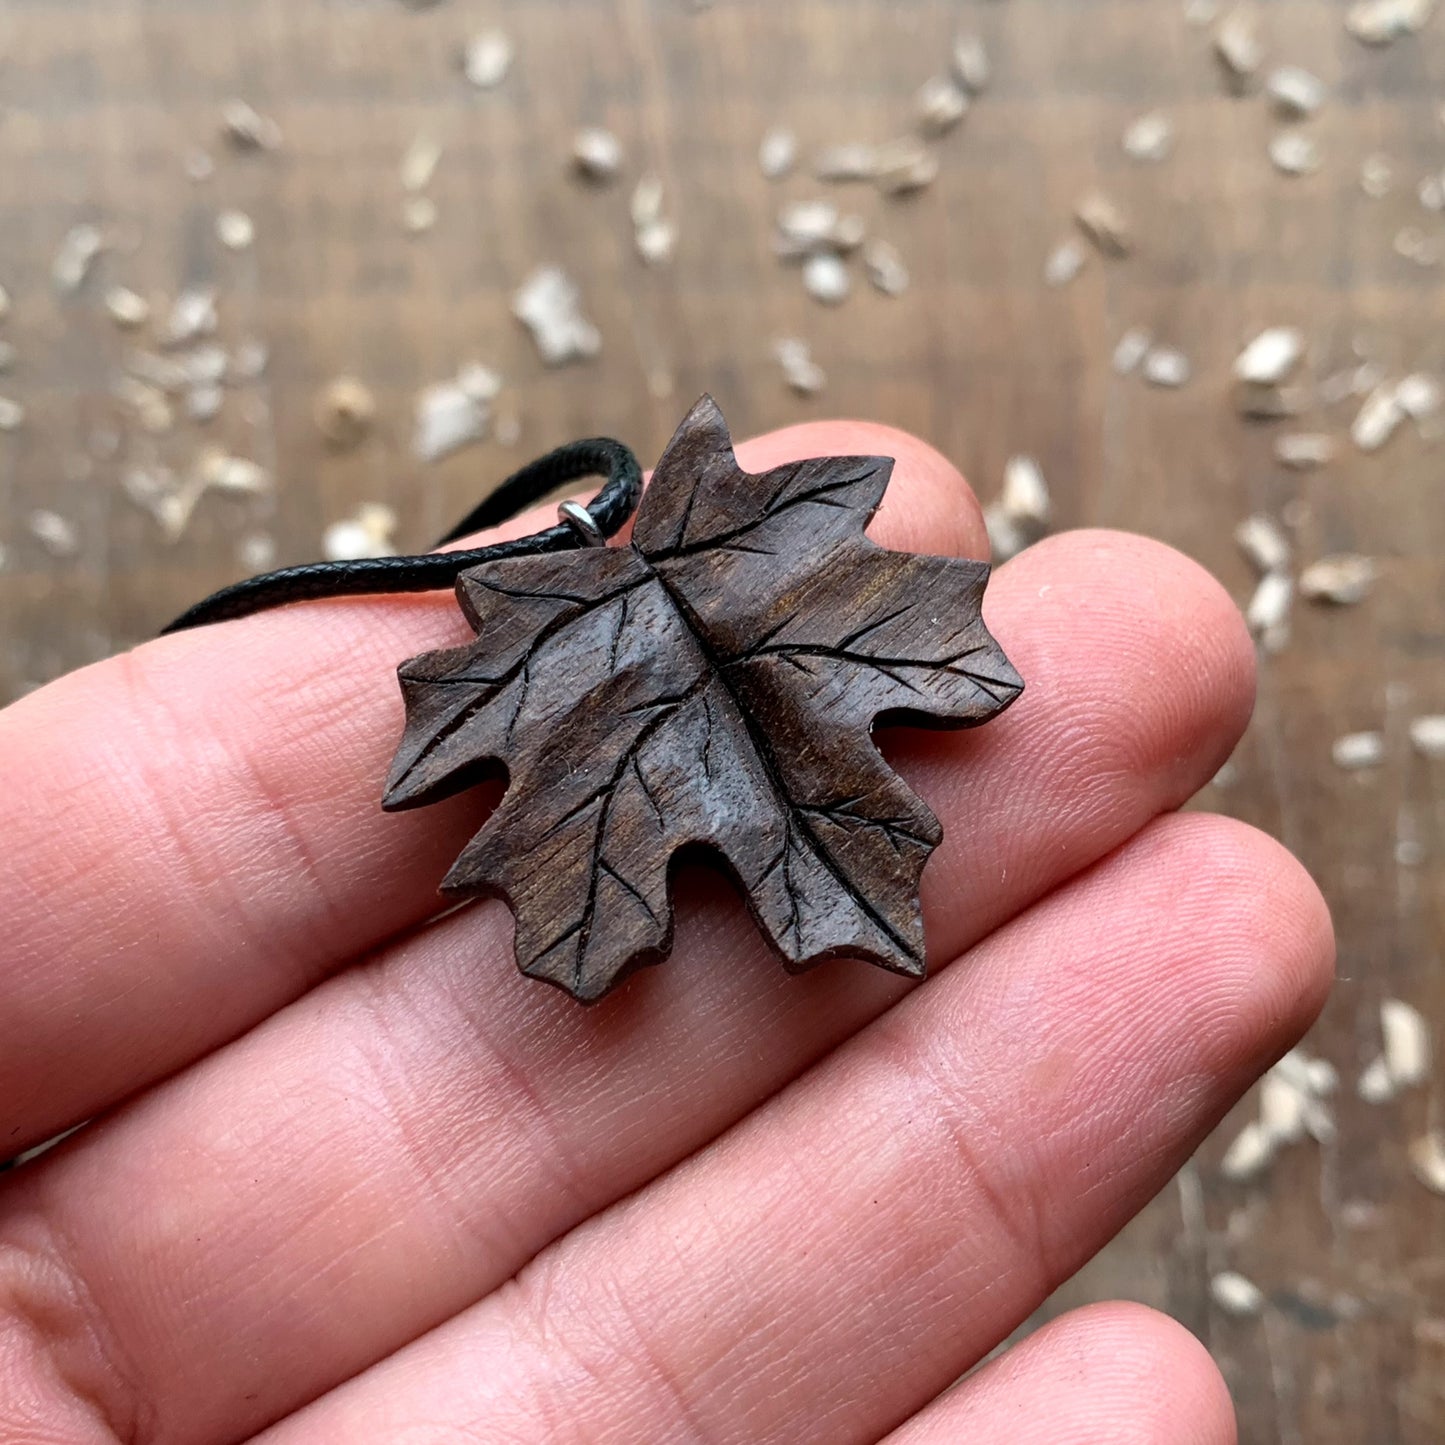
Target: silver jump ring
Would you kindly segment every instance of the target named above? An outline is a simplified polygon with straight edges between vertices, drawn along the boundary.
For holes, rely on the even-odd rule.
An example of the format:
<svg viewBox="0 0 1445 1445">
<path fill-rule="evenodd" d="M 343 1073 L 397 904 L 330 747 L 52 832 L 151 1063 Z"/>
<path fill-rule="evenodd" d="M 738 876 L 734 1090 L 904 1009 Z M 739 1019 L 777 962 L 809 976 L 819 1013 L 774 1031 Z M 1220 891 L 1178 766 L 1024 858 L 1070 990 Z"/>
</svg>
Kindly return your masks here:
<svg viewBox="0 0 1445 1445">
<path fill-rule="evenodd" d="M 560 503 L 558 509 L 559 521 L 572 527 L 585 541 L 590 546 L 605 546 L 607 538 L 588 509 L 575 501 L 569 499 Z"/>
</svg>

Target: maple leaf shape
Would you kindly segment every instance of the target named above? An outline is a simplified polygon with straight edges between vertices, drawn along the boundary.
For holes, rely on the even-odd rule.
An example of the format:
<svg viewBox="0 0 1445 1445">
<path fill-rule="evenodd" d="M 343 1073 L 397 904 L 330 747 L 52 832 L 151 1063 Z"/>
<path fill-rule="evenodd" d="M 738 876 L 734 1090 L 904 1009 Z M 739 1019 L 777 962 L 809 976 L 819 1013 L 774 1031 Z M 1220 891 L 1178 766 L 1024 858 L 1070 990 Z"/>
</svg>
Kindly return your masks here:
<svg viewBox="0 0 1445 1445">
<path fill-rule="evenodd" d="M 716 851 L 734 876 L 753 917 L 791 972 L 846 954 L 916 978 L 924 973 L 923 925 L 918 893 L 923 866 L 943 835 L 935 817 L 886 764 L 869 735 L 880 719 L 964 728 L 990 719 L 1017 698 L 1023 684 L 981 621 L 987 563 L 885 551 L 863 535 L 893 470 L 887 457 L 829 457 L 795 462 L 756 476 L 741 471 L 719 408 L 704 396 L 677 431 L 642 498 L 631 543 L 487 562 L 460 575 L 456 592 L 478 639 L 473 645 L 421 655 L 399 668 L 408 719 L 383 802 L 390 810 L 428 802 L 476 782 L 484 765 L 504 767 L 510 784 L 498 808 L 460 856 L 442 886 L 451 896 L 502 896 L 514 913 L 520 969 L 591 1002 L 635 968 L 665 959 L 673 938 L 668 868 L 678 848 L 699 844 Z"/>
</svg>

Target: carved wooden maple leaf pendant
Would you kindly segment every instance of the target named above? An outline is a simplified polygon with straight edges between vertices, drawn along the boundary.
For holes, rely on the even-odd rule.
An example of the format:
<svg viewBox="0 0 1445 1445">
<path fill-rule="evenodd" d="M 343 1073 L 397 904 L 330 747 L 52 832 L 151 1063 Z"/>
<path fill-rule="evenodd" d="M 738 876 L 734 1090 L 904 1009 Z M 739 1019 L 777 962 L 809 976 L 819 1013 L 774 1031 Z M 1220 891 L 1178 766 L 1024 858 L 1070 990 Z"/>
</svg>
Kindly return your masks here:
<svg viewBox="0 0 1445 1445">
<path fill-rule="evenodd" d="M 683 845 L 705 844 L 727 864 L 757 924 L 792 972 L 849 954 L 915 978 L 925 971 L 919 886 L 924 863 L 943 836 L 938 821 L 883 760 L 869 734 L 880 719 L 965 728 L 993 718 L 1021 693 L 1022 681 L 980 620 L 986 563 L 885 551 L 863 535 L 890 479 L 891 458 L 819 457 L 751 476 L 739 468 L 721 412 L 706 396 L 679 427 L 642 499 L 630 544 L 490 561 L 461 574 L 456 592 L 478 639 L 473 645 L 421 655 L 399 668 L 408 720 L 384 797 L 389 810 L 426 803 L 477 781 L 479 765 L 504 766 L 510 788 L 441 885 L 453 897 L 501 896 L 514 911 L 520 969 L 592 1002 L 635 968 L 665 959 L 672 943 L 669 861 Z"/>
</svg>

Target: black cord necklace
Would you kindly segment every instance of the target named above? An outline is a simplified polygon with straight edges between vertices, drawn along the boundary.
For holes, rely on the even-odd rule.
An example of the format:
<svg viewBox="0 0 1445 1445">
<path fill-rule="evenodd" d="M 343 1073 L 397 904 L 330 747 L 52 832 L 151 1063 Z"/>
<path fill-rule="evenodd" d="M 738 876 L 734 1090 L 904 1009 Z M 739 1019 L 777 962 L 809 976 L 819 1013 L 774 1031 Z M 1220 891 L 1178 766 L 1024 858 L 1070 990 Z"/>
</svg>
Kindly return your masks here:
<svg viewBox="0 0 1445 1445">
<path fill-rule="evenodd" d="M 166 634 L 242 617 L 288 603 L 344 596 L 432 591 L 452 586 L 461 572 L 480 564 L 510 557 L 564 551 L 605 542 L 625 524 L 637 507 L 642 485 L 641 465 L 629 447 L 606 437 L 567 444 L 536 460 L 509 477 L 436 543 L 439 548 L 467 534 L 503 523 L 567 483 L 591 476 L 605 476 L 605 484 L 587 508 L 564 502 L 560 511 L 563 520 L 556 526 L 530 536 L 463 551 L 348 561 L 310 563 L 272 571 L 226 587 L 196 604 L 162 630 Z"/>
</svg>

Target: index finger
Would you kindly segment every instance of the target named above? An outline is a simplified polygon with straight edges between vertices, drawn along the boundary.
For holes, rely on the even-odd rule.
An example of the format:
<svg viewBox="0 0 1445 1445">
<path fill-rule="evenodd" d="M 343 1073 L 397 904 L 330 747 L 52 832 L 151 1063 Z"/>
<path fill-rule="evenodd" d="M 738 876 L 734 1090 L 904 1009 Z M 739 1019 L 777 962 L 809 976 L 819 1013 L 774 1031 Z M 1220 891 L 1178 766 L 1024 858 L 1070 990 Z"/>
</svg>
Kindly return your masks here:
<svg viewBox="0 0 1445 1445">
<path fill-rule="evenodd" d="M 6 942 L 0 996 L 9 1039 L 0 1052 L 0 1097 L 7 1101 L 3 1153 L 17 1152 L 201 1056 L 253 1025 L 353 958 L 438 912 L 437 884 L 479 820 L 484 803 L 467 794 L 415 813 L 383 815 L 379 793 L 403 721 L 395 666 L 420 650 L 455 644 L 469 634 L 450 594 L 312 603 L 164 638 L 62 679 L 0 714 L 1 832 L 9 847 L 0 903 Z M 871 453 L 896 457 L 895 475 L 871 533 L 885 546 L 982 556 L 988 547 L 979 508 L 959 473 L 931 447 L 889 427 L 819 422 L 786 430 L 739 447 L 741 463 L 756 470 L 808 455 Z M 491 535 L 521 535 L 552 523 L 551 511 L 538 510 Z"/>
</svg>

